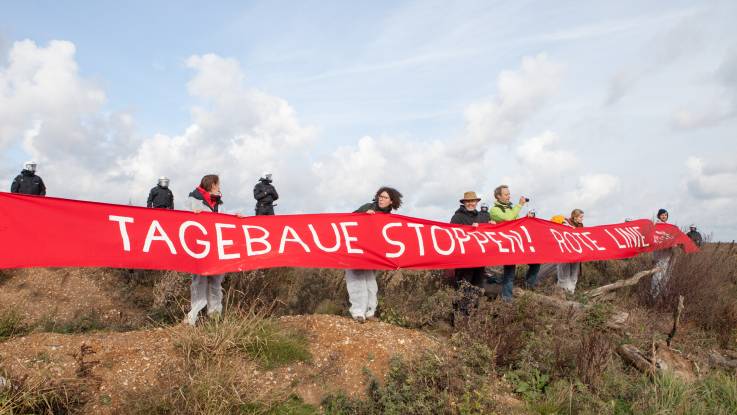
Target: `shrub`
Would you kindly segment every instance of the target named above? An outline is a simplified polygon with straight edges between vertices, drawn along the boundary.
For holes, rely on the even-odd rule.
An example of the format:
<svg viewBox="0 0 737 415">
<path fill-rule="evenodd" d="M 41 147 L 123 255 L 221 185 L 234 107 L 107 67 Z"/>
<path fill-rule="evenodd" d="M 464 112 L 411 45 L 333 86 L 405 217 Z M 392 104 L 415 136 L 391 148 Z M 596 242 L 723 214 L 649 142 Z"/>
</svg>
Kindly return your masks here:
<svg viewBox="0 0 737 415">
<path fill-rule="evenodd" d="M 278 326 L 274 321 L 265 318 L 267 310 L 257 311 L 255 308 L 247 312 L 243 311 L 233 311 L 220 318 L 209 319 L 200 326 L 181 332 L 177 335 L 176 343 L 182 350 L 188 359 L 207 359 L 242 353 L 257 361 L 268 369 L 295 361 L 308 361 L 310 357 L 307 340 L 304 334 Z"/>
<path fill-rule="evenodd" d="M 0 312 L 0 342 L 12 337 L 25 335 L 30 330 L 23 322 L 22 316 L 16 312 L 11 310 Z"/>
</svg>

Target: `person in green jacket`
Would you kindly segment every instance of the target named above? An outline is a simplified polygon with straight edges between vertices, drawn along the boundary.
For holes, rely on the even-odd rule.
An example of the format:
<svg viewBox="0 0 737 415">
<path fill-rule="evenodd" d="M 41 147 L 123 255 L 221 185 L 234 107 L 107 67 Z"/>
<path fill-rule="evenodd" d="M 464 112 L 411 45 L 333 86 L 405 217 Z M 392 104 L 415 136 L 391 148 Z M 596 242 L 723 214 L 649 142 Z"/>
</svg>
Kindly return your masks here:
<svg viewBox="0 0 737 415">
<path fill-rule="evenodd" d="M 498 223 L 514 220 L 518 218 L 520 210 L 529 201 L 526 197 L 521 197 L 518 204 L 514 205 L 511 202 L 511 194 L 507 185 L 500 185 L 494 191 L 495 201 L 494 205 L 491 209 L 491 218 L 493 222 Z M 502 284 L 502 299 L 505 301 L 511 301 L 515 275 L 516 271 L 516 265 L 504 265 Z M 534 287 L 537 281 L 540 264 L 530 264 L 526 277 L 526 283 L 528 287 Z"/>
</svg>

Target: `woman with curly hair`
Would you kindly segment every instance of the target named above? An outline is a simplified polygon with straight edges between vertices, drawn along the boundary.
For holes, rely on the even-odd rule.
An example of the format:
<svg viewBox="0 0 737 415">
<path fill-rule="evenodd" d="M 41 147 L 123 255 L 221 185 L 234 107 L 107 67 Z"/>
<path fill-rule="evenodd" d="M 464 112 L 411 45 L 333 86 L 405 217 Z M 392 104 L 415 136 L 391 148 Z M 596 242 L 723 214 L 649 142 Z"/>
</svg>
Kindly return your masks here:
<svg viewBox="0 0 737 415">
<path fill-rule="evenodd" d="M 354 320 L 363 324 L 366 320 L 372 321 L 376 320 L 375 313 L 378 302 L 377 294 L 378 290 L 376 279 L 377 270 L 357 270 L 347 269 L 345 275 L 350 304 L 350 312 Z M 375 194 L 373 201 L 365 204 L 358 208 L 354 213 L 381 214 L 387 214 L 394 210 L 398 209 L 401 205 L 402 194 L 394 188 L 388 187 L 381 187 Z"/>
</svg>

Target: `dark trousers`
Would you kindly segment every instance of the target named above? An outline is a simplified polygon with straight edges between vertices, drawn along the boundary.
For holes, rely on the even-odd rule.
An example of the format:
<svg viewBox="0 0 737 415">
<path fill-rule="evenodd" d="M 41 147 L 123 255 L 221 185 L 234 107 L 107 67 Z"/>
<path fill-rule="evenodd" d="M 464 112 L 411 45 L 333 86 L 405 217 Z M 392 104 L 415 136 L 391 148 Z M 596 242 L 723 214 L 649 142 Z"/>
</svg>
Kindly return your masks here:
<svg viewBox="0 0 737 415">
<path fill-rule="evenodd" d="M 512 301 L 514 282 L 516 271 L 516 265 L 505 265 L 503 275 L 502 299 L 506 301 Z M 526 276 L 526 283 L 528 287 L 533 287 L 536 285 L 540 268 L 540 264 L 530 264 Z"/>
<path fill-rule="evenodd" d="M 483 288 L 484 279 L 485 279 L 484 275 L 485 267 L 479 267 L 477 268 L 460 268 L 455 270 L 455 275 L 456 285 L 460 284 L 461 281 L 465 280 L 470 284 L 477 287 Z"/>
</svg>

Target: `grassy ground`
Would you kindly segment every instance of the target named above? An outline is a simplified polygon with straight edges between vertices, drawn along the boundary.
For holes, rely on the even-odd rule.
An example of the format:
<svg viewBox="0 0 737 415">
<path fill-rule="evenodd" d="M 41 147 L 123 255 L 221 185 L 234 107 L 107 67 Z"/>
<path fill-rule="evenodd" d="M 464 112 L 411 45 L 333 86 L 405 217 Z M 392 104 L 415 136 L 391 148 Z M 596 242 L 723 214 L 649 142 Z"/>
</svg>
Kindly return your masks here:
<svg viewBox="0 0 737 415">
<path fill-rule="evenodd" d="M 254 396 L 247 382 L 233 370 L 232 359 L 245 359 L 265 368 L 310 359 L 305 335 L 275 326 L 273 316 L 316 313 L 346 315 L 348 303 L 341 270 L 279 269 L 232 274 L 226 279 L 227 303 L 224 315 L 185 332 L 176 340 L 179 353 L 185 357 L 185 367 L 162 387 L 130 395 L 125 413 L 140 413 L 351 414 L 477 414 L 500 413 L 567 414 L 737 414 L 737 380 L 735 374 L 711 367 L 702 359 L 710 349 L 737 352 L 737 247 L 712 244 L 696 255 L 678 255 L 663 297 L 653 301 L 649 296 L 649 279 L 621 291 L 608 303 L 579 314 L 520 299 L 511 304 L 481 299 L 469 316 L 453 316 L 453 304 L 459 297 L 441 272 L 400 271 L 386 272 L 380 278 L 380 318 L 385 322 L 433 333 L 448 339 L 447 353 L 426 353 L 412 360 L 394 360 L 385 379 L 375 379 L 373 373 L 365 373 L 369 386 L 364 399 L 337 393 L 325 397 L 320 408 L 304 404 L 295 395 Z M 109 290 L 144 307 L 149 318 L 144 326 L 176 324 L 183 318 L 188 298 L 188 276 L 173 272 L 137 272 L 110 284 Z M 679 295 L 685 296 L 686 307 L 673 346 L 698 362 L 703 370 L 695 383 L 686 383 L 670 376 L 646 377 L 623 362 L 614 350 L 625 341 L 646 349 L 653 339 L 664 339 L 672 323 L 671 313 Z M 75 382 L 32 384 L 0 372 L 15 386 L 0 388 L 0 413 L 67 413 L 81 407 L 86 393 Z M 109 326 L 91 314 L 81 314 L 69 320 L 27 322 L 16 312 L 0 309 L 0 341 L 34 331 L 81 332 L 103 330 L 128 330 L 142 327 Z M 607 284 L 653 266 L 648 255 L 632 259 L 584 264 L 579 291 Z M 604 326 L 609 315 L 616 309 L 627 310 L 631 316 L 625 333 L 615 334 Z M 501 391 L 512 392 L 522 404 L 510 404 L 501 397 Z M 553 291 L 554 277 L 543 281 L 539 290 L 545 294 Z"/>
</svg>

